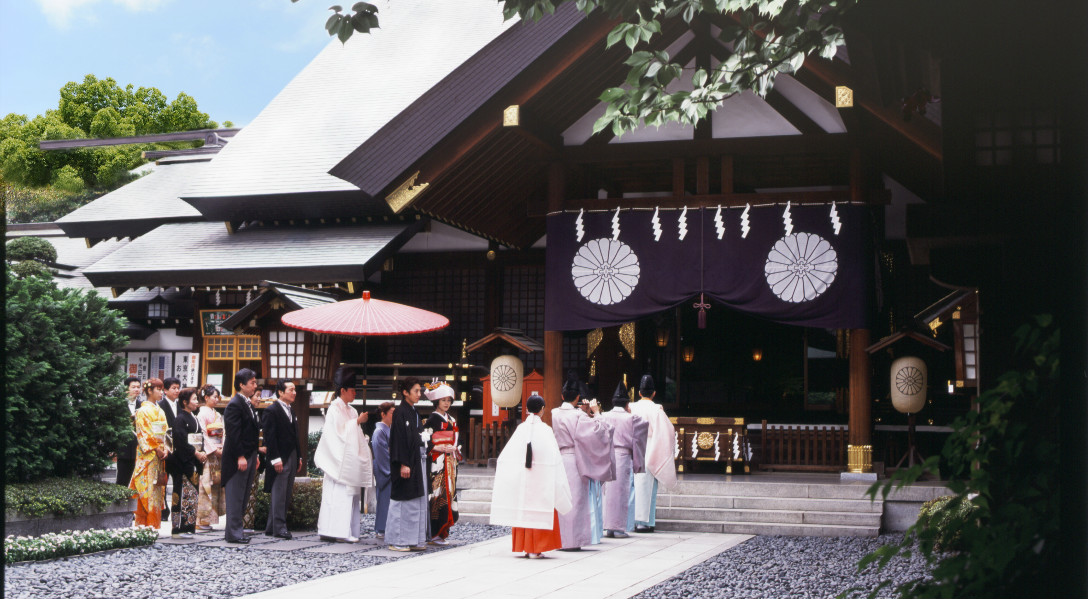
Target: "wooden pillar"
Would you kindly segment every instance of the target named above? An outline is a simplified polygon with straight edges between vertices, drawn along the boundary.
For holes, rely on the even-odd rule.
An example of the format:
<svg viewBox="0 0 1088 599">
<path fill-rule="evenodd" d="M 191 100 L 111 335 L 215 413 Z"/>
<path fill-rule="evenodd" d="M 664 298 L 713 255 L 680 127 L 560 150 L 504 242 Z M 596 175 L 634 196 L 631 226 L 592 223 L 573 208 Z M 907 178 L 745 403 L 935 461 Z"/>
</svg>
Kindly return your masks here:
<svg viewBox="0 0 1088 599">
<path fill-rule="evenodd" d="M 734 193 L 734 164 L 732 155 L 723 155 L 721 158 L 721 194 L 727 194 Z"/>
<path fill-rule="evenodd" d="M 550 410 L 562 404 L 561 391 L 563 380 L 563 333 L 559 331 L 553 331 L 545 330 L 544 337 L 543 376 L 543 396 L 545 400 L 545 408 L 541 418 L 550 425 Z M 556 212 L 562 209 L 565 197 L 565 189 L 566 185 L 565 168 L 561 163 L 553 163 L 549 166 L 547 195 L 549 213 Z"/>
<path fill-rule="evenodd" d="M 710 193 L 709 164 L 709 157 L 701 156 L 696 159 L 696 194 L 701 195 L 706 195 Z"/>
<path fill-rule="evenodd" d="M 849 431 L 848 468 L 850 472 L 872 472 L 871 420 L 871 394 L 870 355 L 866 349 L 870 343 L 870 331 L 866 329 L 850 329 L 849 334 Z"/>
</svg>

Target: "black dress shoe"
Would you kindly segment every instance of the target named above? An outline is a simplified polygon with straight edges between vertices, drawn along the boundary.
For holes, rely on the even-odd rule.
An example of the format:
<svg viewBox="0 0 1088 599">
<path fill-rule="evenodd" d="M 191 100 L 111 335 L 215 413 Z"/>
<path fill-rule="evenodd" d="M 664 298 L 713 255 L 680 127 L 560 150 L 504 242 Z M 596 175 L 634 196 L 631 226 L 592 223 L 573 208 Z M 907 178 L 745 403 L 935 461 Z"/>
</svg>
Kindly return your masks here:
<svg viewBox="0 0 1088 599">
<path fill-rule="evenodd" d="M 250 543 L 250 539 L 246 538 L 242 537 L 244 538 L 230 540 L 228 538 L 227 543 L 238 544 L 248 544 Z"/>
<path fill-rule="evenodd" d="M 294 537 L 293 536 L 290 532 L 284 532 L 286 533 L 273 535 L 276 538 L 290 540 Z"/>
<path fill-rule="evenodd" d="M 569 552 L 576 552 L 581 551 L 581 547 L 575 547 L 571 548 L 564 548 L 558 549 L 558 551 Z"/>
<path fill-rule="evenodd" d="M 654 533 L 654 527 L 642 526 L 640 525 L 635 527 L 634 532 L 639 533 Z"/>
</svg>

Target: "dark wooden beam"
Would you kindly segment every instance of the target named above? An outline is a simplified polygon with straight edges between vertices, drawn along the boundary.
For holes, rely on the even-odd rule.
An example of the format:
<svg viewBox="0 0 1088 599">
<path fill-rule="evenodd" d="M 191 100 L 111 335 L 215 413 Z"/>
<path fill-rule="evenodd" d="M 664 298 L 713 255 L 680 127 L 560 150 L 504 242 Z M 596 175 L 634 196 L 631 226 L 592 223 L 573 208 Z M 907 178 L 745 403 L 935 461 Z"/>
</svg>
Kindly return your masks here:
<svg viewBox="0 0 1088 599">
<path fill-rule="evenodd" d="M 95 138 L 55 140 L 43 140 L 39 142 L 39 150 L 62 150 L 80 148 L 145 143 L 151 143 L 179 141 L 207 140 L 212 134 L 221 138 L 233 137 L 241 129 L 235 128 L 229 129 L 205 129 L 182 132 L 155 134 L 116 138 Z"/>
<path fill-rule="evenodd" d="M 580 146 L 570 146 L 563 149 L 564 160 L 569 163 L 580 164 L 603 163 L 618 163 L 643 160 L 671 160 L 677 157 L 694 158 L 711 155 L 756 156 L 812 154 L 818 155 L 839 154 L 846 157 L 852 145 L 848 134 L 824 134 L 818 135 L 799 135 L 701 140 L 687 140 L 609 144 L 603 147 L 588 148 Z"/>
<path fill-rule="evenodd" d="M 141 152 L 141 157 L 147 160 L 158 160 L 163 158 L 179 156 L 204 155 L 216 155 L 224 146 L 203 146 L 196 148 L 173 150 L 161 150 L 145 151 Z"/>
<path fill-rule="evenodd" d="M 776 89 L 772 89 L 767 95 L 765 99 L 770 106 L 803 134 L 822 134 L 826 132 L 822 128 Z"/>
<path fill-rule="evenodd" d="M 830 191 L 807 191 L 764 193 L 738 193 L 695 195 L 681 195 L 665 197 L 638 198 L 580 199 L 567 200 L 562 203 L 561 210 L 601 210 L 614 209 L 618 206 L 625 208 L 638 208 L 651 209 L 656 207 L 677 209 L 721 206 L 726 207 L 767 204 L 784 204 L 788 201 L 796 205 L 813 204 L 824 204 L 832 202 L 851 202 L 854 196 L 850 190 L 834 190 Z M 872 204 L 890 204 L 890 193 L 886 190 L 870 190 L 859 200 Z"/>
</svg>

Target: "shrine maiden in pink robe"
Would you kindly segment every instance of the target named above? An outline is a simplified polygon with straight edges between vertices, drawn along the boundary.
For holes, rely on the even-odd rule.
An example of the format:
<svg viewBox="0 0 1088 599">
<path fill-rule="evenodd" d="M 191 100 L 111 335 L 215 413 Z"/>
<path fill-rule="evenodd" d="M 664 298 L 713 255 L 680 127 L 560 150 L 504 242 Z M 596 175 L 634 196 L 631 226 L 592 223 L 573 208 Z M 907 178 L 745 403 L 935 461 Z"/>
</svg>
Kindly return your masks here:
<svg viewBox="0 0 1088 599">
<path fill-rule="evenodd" d="M 645 472 L 635 474 L 635 532 L 651 532 L 655 525 L 656 499 L 659 486 L 671 491 L 676 485 L 675 459 L 676 439 L 674 427 L 661 406 L 652 400 L 655 394 L 653 378 L 649 375 L 643 375 L 639 388 L 640 400 L 630 405 L 631 413 L 639 416 L 648 422 L 648 433 L 645 456 Z"/>
<path fill-rule="evenodd" d="M 648 422 L 637 415 L 630 413 L 625 387 L 621 382 L 613 399 L 613 409 L 600 415 L 613 427 L 613 451 L 616 467 L 616 476 L 614 481 L 604 483 L 603 527 L 607 536 L 622 536 L 624 531 L 634 530 L 634 497 L 632 492 L 633 474 L 643 472 L 648 430 Z"/>
<path fill-rule="evenodd" d="M 552 428 L 559 447 L 572 497 L 572 510 L 559 517 L 559 523 L 563 549 L 576 549 L 591 542 L 590 507 L 588 501 L 588 491 L 590 478 L 604 482 L 613 478 L 612 445 L 612 429 L 601 417 L 592 418 L 573 404 L 581 394 L 580 383 L 569 380 L 564 384 L 563 397 L 567 401 L 551 411 Z"/>
</svg>

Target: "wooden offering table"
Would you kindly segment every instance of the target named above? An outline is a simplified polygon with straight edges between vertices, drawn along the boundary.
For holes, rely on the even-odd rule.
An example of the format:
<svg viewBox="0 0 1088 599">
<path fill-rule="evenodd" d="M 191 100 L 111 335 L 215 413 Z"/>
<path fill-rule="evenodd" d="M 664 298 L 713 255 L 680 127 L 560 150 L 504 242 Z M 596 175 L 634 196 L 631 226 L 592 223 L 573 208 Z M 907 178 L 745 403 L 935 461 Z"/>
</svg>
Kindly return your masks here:
<svg viewBox="0 0 1088 599">
<path fill-rule="evenodd" d="M 679 472 L 684 472 L 686 464 L 695 461 L 725 463 L 725 474 L 733 474 L 736 466 L 736 473 L 750 473 L 749 463 L 751 451 L 744 418 L 698 417 L 671 417 L 670 420 L 675 426 L 677 438 L 677 452 L 675 457 Z"/>
</svg>

